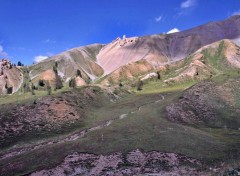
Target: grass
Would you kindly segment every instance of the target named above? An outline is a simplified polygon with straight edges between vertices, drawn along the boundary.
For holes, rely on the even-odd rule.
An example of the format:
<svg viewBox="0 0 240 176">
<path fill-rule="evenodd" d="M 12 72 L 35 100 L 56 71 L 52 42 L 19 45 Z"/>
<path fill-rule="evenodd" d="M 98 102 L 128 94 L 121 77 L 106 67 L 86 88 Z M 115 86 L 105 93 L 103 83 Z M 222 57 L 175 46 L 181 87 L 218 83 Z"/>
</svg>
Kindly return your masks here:
<svg viewBox="0 0 240 176">
<path fill-rule="evenodd" d="M 155 150 L 165 152 L 173 152 L 182 154 L 199 159 L 207 163 L 213 164 L 219 161 L 226 161 L 238 156 L 239 151 L 238 147 L 240 144 L 240 131 L 235 129 L 212 128 L 203 125 L 197 127 L 184 125 L 170 122 L 166 118 L 166 114 L 165 110 L 166 106 L 175 101 L 182 95 L 183 91 L 196 83 L 193 79 L 186 82 L 167 86 L 161 81 L 151 81 L 145 82 L 142 91 L 136 91 L 136 87 L 131 90 L 137 92 L 133 95 L 128 95 L 114 103 L 105 103 L 100 106 L 96 106 L 90 109 L 88 116 L 84 121 L 82 126 L 76 126 L 69 131 L 61 131 L 58 136 L 50 136 L 58 139 L 63 137 L 72 132 L 89 128 L 118 117 L 122 114 L 129 114 L 126 118 L 114 121 L 110 126 L 104 128 L 90 133 L 86 136 L 75 141 L 57 144 L 49 145 L 18 156 L 0 161 L 0 168 L 9 168 L 8 175 L 20 175 L 29 173 L 35 170 L 52 167 L 64 159 L 65 156 L 74 152 L 84 152 L 100 154 L 106 154 L 119 151 L 126 152 L 138 148 L 147 151 Z M 46 92 L 37 92 L 36 96 L 32 96 L 30 93 L 22 95 L 12 95 L 4 98 L 0 98 L 0 104 L 12 103 L 17 102 L 21 103 L 31 101 L 37 97 L 46 96 Z M 217 83 L 220 84 L 230 78 L 234 78 L 239 76 L 235 70 L 226 74 L 221 74 L 211 79 Z M 230 112 L 223 109 L 220 113 L 221 116 L 228 116 Z M 165 95 L 165 100 L 158 103 L 151 103 L 162 98 L 159 94 Z M 136 111 L 140 105 L 149 104 L 141 108 L 141 110 L 131 114 L 128 112 Z M 11 165 L 19 166 L 11 169 Z M 55 93 L 67 90 L 66 88 Z M 240 122 L 236 121 L 236 126 Z M 237 154 L 234 156 L 234 151 Z M 12 163 L 9 165 L 6 163 Z"/>
<path fill-rule="evenodd" d="M 206 49 L 202 51 L 202 54 L 205 56 L 207 63 L 220 71 L 224 69 L 224 70 L 226 69 L 226 65 L 228 65 L 223 53 L 224 51 L 225 46 L 224 45 L 224 41 L 222 41 L 219 45 L 215 53 L 214 54 L 210 54 L 210 49 Z"/>
<path fill-rule="evenodd" d="M 9 175 L 16 174 L 25 174 L 34 170 L 52 166 L 62 160 L 67 155 L 74 152 L 84 152 L 101 154 L 105 154 L 119 151 L 126 152 L 138 148 L 147 151 L 156 150 L 166 152 L 175 152 L 207 161 L 215 160 L 224 157 L 227 146 L 221 141 L 221 137 L 215 136 L 207 129 L 203 130 L 170 122 L 165 119 L 164 110 L 165 105 L 178 98 L 181 92 L 173 92 L 166 96 L 165 102 L 156 103 L 150 104 L 142 108 L 140 111 L 130 115 L 124 119 L 115 121 L 110 126 L 94 132 L 90 133 L 85 137 L 75 141 L 59 144 L 55 144 L 20 155 L 13 158 L 0 161 L 0 168 L 7 167 L 6 163 L 18 164 L 19 163 L 23 164 L 23 168 L 16 169 L 9 173 Z M 136 95 L 127 97 L 114 104 L 96 109 L 89 117 L 86 124 L 92 124 L 107 120 L 120 114 L 135 110 L 140 104 L 157 100 L 160 98 L 155 94 Z M 104 136 L 102 141 L 102 135 Z"/>
<path fill-rule="evenodd" d="M 114 121 L 112 125 L 90 133 L 86 136 L 75 141 L 51 145 L 22 154 L 13 158 L 0 161 L 0 168 L 9 167 L 6 163 L 10 163 L 22 166 L 10 171 L 8 175 L 26 174 L 37 169 L 41 169 L 54 166 L 59 162 L 63 160 L 65 156 L 74 152 L 84 152 L 101 154 L 105 154 L 119 151 L 126 152 L 138 148 L 146 151 L 150 151 L 154 150 L 166 152 L 173 152 L 182 154 L 199 159 L 205 162 L 214 163 L 227 157 L 231 150 L 235 149 L 238 143 L 240 145 L 239 136 L 240 131 L 234 130 L 228 130 L 208 128 L 204 126 L 199 128 L 173 123 L 166 119 L 165 108 L 167 105 L 177 100 L 182 95 L 182 90 L 195 83 L 191 82 L 181 85 L 175 85 L 168 87 L 161 87 L 162 83 L 153 81 L 143 86 L 143 91 L 138 92 L 134 95 L 129 95 L 119 100 L 115 103 L 108 103 L 103 106 L 95 107 L 84 121 L 84 126 L 78 128 L 78 130 L 82 130 L 120 116 L 121 114 L 125 114 L 136 110 L 140 105 L 150 103 L 152 104 L 142 107 L 140 111 L 132 114 L 128 114 L 128 117 Z M 165 100 L 158 103 L 152 103 L 151 102 L 161 99 L 159 93 L 165 95 Z"/>
<path fill-rule="evenodd" d="M 158 93 L 162 93 L 178 91 L 182 91 L 188 88 L 196 83 L 196 81 L 194 80 L 190 80 L 182 83 L 178 83 L 171 85 L 167 85 L 162 82 L 163 81 L 151 81 L 146 83 L 146 85 L 144 82 L 143 89 L 140 91 L 136 91 L 136 88 L 133 88 L 132 91 L 136 92 L 138 94 L 145 94 Z"/>
<path fill-rule="evenodd" d="M 22 93 L 24 92 L 19 91 L 11 95 L 8 95 L 0 96 L 0 105 L 7 104 L 12 104 L 10 103 L 17 104 L 22 104 L 32 102 L 38 98 L 48 96 L 48 92 L 47 91 L 39 90 L 35 90 L 35 95 L 31 95 L 33 94 L 30 92 Z M 63 88 L 55 91 L 52 88 L 52 95 L 55 95 L 62 92 L 70 90 L 67 84 L 65 83 Z"/>
<path fill-rule="evenodd" d="M 12 95 L 8 95 L 2 96 L 0 98 L 0 105 L 7 104 L 15 103 L 18 104 L 23 103 L 32 102 L 36 99 L 40 97 L 47 96 L 47 92 L 45 91 L 36 91 L 36 95 L 32 95 L 31 92 L 23 93 L 16 93 Z"/>
</svg>

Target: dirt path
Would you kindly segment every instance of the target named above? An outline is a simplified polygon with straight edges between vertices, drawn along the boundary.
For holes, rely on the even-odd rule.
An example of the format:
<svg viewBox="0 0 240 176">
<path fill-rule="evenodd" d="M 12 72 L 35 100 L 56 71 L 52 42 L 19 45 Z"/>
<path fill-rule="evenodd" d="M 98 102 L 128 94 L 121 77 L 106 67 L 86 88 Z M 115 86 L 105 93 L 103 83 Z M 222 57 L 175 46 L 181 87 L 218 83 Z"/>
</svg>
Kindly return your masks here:
<svg viewBox="0 0 240 176">
<path fill-rule="evenodd" d="M 88 129 L 83 130 L 78 132 L 76 132 L 62 139 L 49 141 L 43 142 L 35 145 L 24 147 L 12 149 L 6 152 L 0 153 L 0 160 L 19 155 L 23 153 L 27 152 L 49 145 L 67 142 L 72 141 L 74 141 L 85 136 L 89 133 L 94 131 L 99 130 L 110 125 L 117 120 L 120 120 L 128 117 L 129 114 L 132 114 L 137 112 L 141 110 L 141 108 L 154 103 L 158 103 L 164 100 L 165 98 L 164 96 L 160 94 L 159 96 L 162 97 L 158 100 L 153 101 L 140 105 L 142 106 L 138 106 L 136 110 L 126 113 L 124 113 L 119 116 L 105 122 L 104 122 L 101 124 Z"/>
</svg>

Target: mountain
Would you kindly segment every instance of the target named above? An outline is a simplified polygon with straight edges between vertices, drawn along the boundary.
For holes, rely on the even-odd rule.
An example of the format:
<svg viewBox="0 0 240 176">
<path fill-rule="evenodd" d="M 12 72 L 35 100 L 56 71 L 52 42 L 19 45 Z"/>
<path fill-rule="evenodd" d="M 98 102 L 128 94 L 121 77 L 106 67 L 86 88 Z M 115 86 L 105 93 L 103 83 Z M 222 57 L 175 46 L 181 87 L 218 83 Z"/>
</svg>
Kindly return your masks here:
<svg viewBox="0 0 240 176">
<path fill-rule="evenodd" d="M 119 70 L 128 70 L 128 72 L 132 72 L 127 63 L 133 63 L 137 65 L 137 61 L 145 60 L 145 67 L 151 67 L 152 70 L 157 69 L 162 66 L 176 62 L 185 58 L 192 54 L 202 47 L 223 39 L 228 39 L 236 43 L 240 40 L 240 15 L 218 22 L 213 22 L 188 30 L 171 34 L 163 34 L 140 37 L 135 37 L 127 38 L 124 35 L 122 39 L 118 38 L 110 43 L 105 45 L 97 44 L 76 48 L 70 50 L 59 54 L 29 67 L 30 71 L 30 79 L 37 78 L 40 73 L 52 68 L 55 62 L 59 63 L 58 71 L 63 80 L 67 82 L 75 75 L 77 69 L 80 69 L 83 75 L 83 79 L 87 82 L 97 79 L 104 76 L 112 74 L 116 75 L 116 72 L 122 72 Z M 127 79 L 131 77 L 120 73 L 115 82 L 119 80 Z M 144 73 L 140 68 L 139 72 L 134 73 L 133 75 L 140 75 Z M 113 78 L 117 76 L 109 76 Z M 119 75 L 125 75 L 122 77 Z"/>
<path fill-rule="evenodd" d="M 103 70 L 96 62 L 96 56 L 99 52 L 103 45 L 99 44 L 94 44 L 92 45 L 86 46 L 72 49 L 54 56 L 50 57 L 50 58 L 36 64 L 32 65 L 29 68 L 29 72 L 30 70 L 29 76 L 31 80 L 36 80 L 33 82 L 37 82 L 40 78 L 38 77 L 44 72 L 48 70 L 52 70 L 56 62 L 58 63 L 58 74 L 63 80 L 64 81 L 68 82 L 71 78 L 75 76 L 78 69 L 80 70 L 85 81 L 88 82 L 95 79 L 103 74 Z"/>
<path fill-rule="evenodd" d="M 0 175 L 30 175 L 35 176 L 44 175 L 48 176 L 57 175 L 155 175 L 237 175 L 240 170 L 240 117 L 240 48 L 239 44 L 240 28 L 240 16 L 235 16 L 223 21 L 210 23 L 188 30 L 176 33 L 126 38 L 118 38 L 107 45 L 95 44 L 71 49 L 30 66 L 16 67 L 9 61 L 5 59 L 0 61 L 0 93 L 7 93 L 18 92 L 11 95 L 0 97 Z"/>
<path fill-rule="evenodd" d="M 190 54 L 196 51 L 200 48 L 204 46 L 220 40 L 225 39 L 237 40 L 240 36 L 240 16 L 235 16 L 220 22 L 213 22 L 188 30 L 176 33 L 163 35 L 156 35 L 141 37 L 127 38 L 123 37 L 123 39 L 117 38 L 116 40 L 102 48 L 97 56 L 97 60 L 100 66 L 104 69 L 104 73 L 108 74 L 115 70 L 121 66 L 125 65 L 130 62 L 134 62 L 143 59 L 147 60 L 152 66 L 156 67 L 164 64 L 169 63 L 183 59 Z"/>
</svg>

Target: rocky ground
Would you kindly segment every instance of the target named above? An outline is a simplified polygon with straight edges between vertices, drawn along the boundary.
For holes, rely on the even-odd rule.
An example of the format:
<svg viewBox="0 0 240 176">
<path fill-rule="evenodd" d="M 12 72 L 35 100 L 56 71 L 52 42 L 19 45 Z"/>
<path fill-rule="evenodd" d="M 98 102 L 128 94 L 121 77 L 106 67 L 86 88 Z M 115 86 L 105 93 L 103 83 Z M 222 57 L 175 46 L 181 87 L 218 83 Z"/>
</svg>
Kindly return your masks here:
<svg viewBox="0 0 240 176">
<path fill-rule="evenodd" d="M 75 124 L 81 124 L 83 119 L 85 118 L 90 106 L 98 106 L 104 99 L 109 101 L 116 98 L 111 93 L 107 93 L 103 91 L 98 87 L 91 87 L 80 90 L 70 91 L 56 95 L 37 99 L 30 102 L 26 104 L 9 105 L 1 105 L 1 109 L 5 110 L 0 112 L 0 141 L 1 147 L 7 146 L 22 136 L 28 135 L 31 133 L 40 133 L 55 131 L 69 127 Z"/>
<path fill-rule="evenodd" d="M 222 85 L 210 80 L 207 80 L 195 85 L 184 92 L 183 94 L 176 103 L 173 103 L 166 107 L 166 112 L 167 110 L 168 117 L 171 121 L 192 124 L 204 123 L 208 123 L 212 122 L 216 120 L 221 121 L 219 112 L 226 110 L 226 112 L 231 111 L 239 112 L 239 100 L 238 95 L 240 84 L 240 78 L 230 79 L 223 83 Z M 237 118 L 234 119 L 237 120 Z"/>
<path fill-rule="evenodd" d="M 207 175 L 197 169 L 201 167 L 201 163 L 197 160 L 173 153 L 164 153 L 155 151 L 149 152 L 143 152 L 138 149 L 125 154 L 120 152 L 107 155 L 100 155 L 81 153 L 74 153 L 66 157 L 62 163 L 55 167 L 48 170 L 43 170 L 32 173 L 31 176 L 49 176 L 78 175 L 96 175 L 121 176 L 145 174 L 150 175 L 167 175 L 171 176 L 184 175 Z"/>
</svg>

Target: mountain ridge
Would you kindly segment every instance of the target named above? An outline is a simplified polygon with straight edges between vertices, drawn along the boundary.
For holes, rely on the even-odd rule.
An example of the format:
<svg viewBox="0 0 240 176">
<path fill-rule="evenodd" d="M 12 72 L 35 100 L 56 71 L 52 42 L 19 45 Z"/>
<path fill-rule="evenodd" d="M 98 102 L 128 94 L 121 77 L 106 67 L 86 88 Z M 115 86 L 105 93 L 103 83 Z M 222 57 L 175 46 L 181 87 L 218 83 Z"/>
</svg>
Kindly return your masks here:
<svg viewBox="0 0 240 176">
<path fill-rule="evenodd" d="M 128 64 L 134 63 L 145 59 L 146 67 L 152 66 L 152 71 L 164 66 L 184 59 L 195 52 L 202 47 L 224 39 L 229 39 L 239 45 L 240 35 L 240 14 L 221 21 L 207 23 L 194 28 L 171 34 L 158 34 L 139 37 L 132 37 L 128 38 L 124 35 L 122 39 L 118 37 L 117 39 L 107 44 L 94 44 L 73 48 L 64 52 L 60 53 L 38 63 L 28 67 L 29 77 L 33 82 L 36 87 L 42 73 L 52 69 L 56 62 L 58 63 L 57 71 L 63 82 L 67 82 L 76 75 L 77 70 L 80 70 L 83 80 L 87 83 L 93 82 L 100 79 L 104 80 L 105 77 L 109 77 L 113 72 L 115 73 L 123 67 L 128 70 Z M 145 74 L 145 72 L 139 71 L 139 73 L 135 73 L 132 75 L 138 75 Z"/>
</svg>

